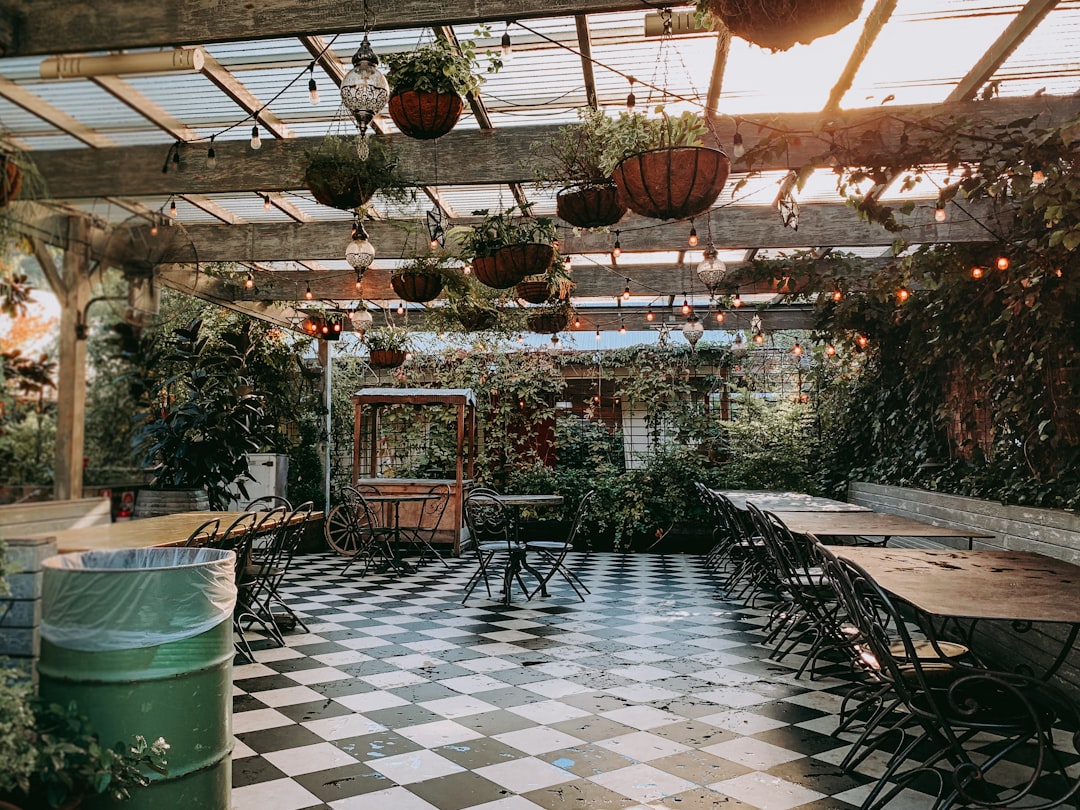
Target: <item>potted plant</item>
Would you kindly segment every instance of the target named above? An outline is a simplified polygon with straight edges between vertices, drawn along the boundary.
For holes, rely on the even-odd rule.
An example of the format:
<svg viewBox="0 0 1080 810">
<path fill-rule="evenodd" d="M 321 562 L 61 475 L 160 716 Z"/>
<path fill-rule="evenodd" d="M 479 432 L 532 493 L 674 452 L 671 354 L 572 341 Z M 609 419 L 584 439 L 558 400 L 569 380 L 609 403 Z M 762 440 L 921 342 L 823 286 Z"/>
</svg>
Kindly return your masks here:
<svg viewBox="0 0 1080 810">
<path fill-rule="evenodd" d="M 397 295 L 405 301 L 425 303 L 434 299 L 442 292 L 448 278 L 455 275 L 454 265 L 456 261 L 449 256 L 429 255 L 415 257 L 403 265 L 394 269 L 391 276 L 391 284 Z"/>
<path fill-rule="evenodd" d="M 722 22 L 731 33 L 752 43 L 774 51 L 787 50 L 797 42 L 808 43 L 820 37 L 834 33 L 855 20 L 861 12 L 862 0 L 697 0 L 698 14 L 708 20 Z"/>
<path fill-rule="evenodd" d="M 567 300 L 575 286 L 570 271 L 557 254 L 545 273 L 529 276 L 524 279 L 515 286 L 515 292 L 518 298 L 532 304 L 541 304 L 557 300 Z"/>
<path fill-rule="evenodd" d="M 549 218 L 531 216 L 531 203 L 521 207 L 513 206 L 502 212 L 491 215 L 488 210 L 473 211 L 474 215 L 484 217 L 478 225 L 457 227 L 451 230 L 458 237 L 463 253 L 471 258 L 473 273 L 480 282 L 496 289 L 506 289 L 513 286 L 527 276 L 546 272 L 554 257 L 557 232 L 554 222 Z"/>
<path fill-rule="evenodd" d="M 101 796 L 116 801 L 130 799 L 132 789 L 151 785 L 151 773 L 166 774 L 168 744 L 161 737 L 149 744 L 143 736 L 136 736 L 129 745 L 118 741 L 112 748 L 102 744 L 90 724 L 73 703 L 66 707 L 48 703 L 33 695 L 30 685 L 16 670 L 0 670 L 0 760 L 5 764 L 0 770 L 0 807 L 33 810 L 49 808 L 75 808 L 86 798 Z"/>
<path fill-rule="evenodd" d="M 388 325 L 369 329 L 364 335 L 363 340 L 369 350 L 369 363 L 376 368 L 390 368 L 399 366 L 405 361 L 409 345 L 408 331 L 401 327 Z"/>
<path fill-rule="evenodd" d="M 210 508 L 225 509 L 237 492 L 246 499 L 247 495 L 242 479 L 250 478 L 246 455 L 271 442 L 273 427 L 266 422 L 261 399 L 251 388 L 252 378 L 248 363 L 254 348 L 250 322 L 213 336 L 201 334 L 202 322 L 196 319 L 186 327 L 175 330 L 157 354 L 146 361 L 152 379 L 143 393 L 145 406 L 132 440 L 136 456 L 152 477 L 150 490 L 140 491 L 136 503 L 136 514 L 147 514 L 142 492 L 150 496 L 165 489 L 165 508 L 149 514 L 205 508 L 207 502 L 190 501 L 191 492 L 205 491 Z M 140 367 L 133 374 L 145 373 Z"/>
<path fill-rule="evenodd" d="M 367 138 L 369 152 L 366 159 L 360 159 L 354 140 L 329 134 L 316 148 L 305 153 L 308 162 L 304 176 L 304 184 L 321 204 L 345 210 L 352 210 L 366 204 L 376 192 L 381 192 L 398 201 L 405 201 L 410 197 L 405 183 L 398 173 L 398 156 L 387 141 L 377 137 Z"/>
<path fill-rule="evenodd" d="M 474 277 L 458 274 L 446 286 L 444 295 L 440 306 L 430 308 L 428 312 L 428 324 L 430 328 L 446 331 L 480 332 L 489 331 L 510 332 L 509 313 L 505 306 L 507 302 L 506 294 L 479 282 Z"/>
<path fill-rule="evenodd" d="M 611 119 L 603 132 L 604 152 L 602 166 L 611 172 L 619 191 L 620 200 L 632 210 L 644 216 L 661 219 L 681 219 L 698 215 L 708 210 L 715 201 L 726 182 L 730 168 L 729 158 L 722 150 L 704 145 L 702 139 L 709 126 L 701 116 L 685 111 L 678 117 L 668 116 L 662 105 L 656 107 L 657 119 L 638 113 L 621 112 L 618 118 Z"/>
<path fill-rule="evenodd" d="M 542 334 L 554 334 L 564 330 L 569 323 L 574 311 L 570 301 L 557 300 L 528 311 L 526 323 L 531 331 Z"/>
<path fill-rule="evenodd" d="M 604 227 L 616 224 L 626 212 L 627 208 L 618 198 L 617 188 L 609 172 L 605 172 L 603 164 L 604 132 L 609 125 L 607 116 L 602 110 L 586 107 L 578 110 L 579 123 L 561 127 L 552 138 L 533 144 L 533 154 L 540 162 L 535 171 L 535 178 L 540 185 L 559 186 L 556 196 L 557 215 L 573 227 L 588 228 Z"/>
<path fill-rule="evenodd" d="M 471 40 L 462 41 L 455 46 L 450 40 L 436 37 L 433 41 L 412 51 L 385 55 L 384 61 L 388 68 L 387 79 L 391 89 L 388 105 L 389 114 L 402 133 L 410 137 L 423 140 L 441 137 L 453 129 L 463 110 L 463 96 L 475 91 L 484 80 L 478 73 L 475 41 Z M 487 72 L 494 73 L 501 68 L 501 60 L 488 51 L 490 59 Z M 487 35 L 482 28 L 476 35 Z"/>
</svg>

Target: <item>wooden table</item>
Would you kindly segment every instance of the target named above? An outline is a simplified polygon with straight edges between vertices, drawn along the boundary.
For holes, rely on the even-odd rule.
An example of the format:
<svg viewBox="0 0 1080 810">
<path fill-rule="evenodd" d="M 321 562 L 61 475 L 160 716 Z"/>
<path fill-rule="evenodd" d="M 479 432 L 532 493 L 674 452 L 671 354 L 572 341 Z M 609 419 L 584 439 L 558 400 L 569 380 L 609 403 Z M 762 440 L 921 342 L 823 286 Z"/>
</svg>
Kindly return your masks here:
<svg viewBox="0 0 1080 810">
<path fill-rule="evenodd" d="M 222 532 L 245 512 L 240 511 L 197 511 L 179 513 L 95 526 L 31 535 L 35 539 L 48 539 L 55 540 L 58 552 L 65 553 L 95 550 L 116 550 L 138 548 L 178 546 L 184 544 L 191 533 L 208 520 L 219 519 Z M 280 521 L 272 519 L 263 528 L 270 530 L 280 525 Z M 322 512 L 312 512 L 311 519 L 322 518 Z"/>
<path fill-rule="evenodd" d="M 1057 657 L 1039 677 L 1046 679 L 1056 672 L 1069 655 L 1080 629 L 1080 600 L 1076 599 L 1080 583 L 1080 566 L 1033 552 L 999 550 L 897 549 L 843 546 L 833 548 L 834 553 L 859 565 L 885 590 L 927 617 L 924 630 L 934 634 L 934 620 L 966 620 L 970 622 L 966 635 L 967 645 L 972 648 L 976 624 L 982 620 L 1010 622 L 1015 630 L 1022 633 L 1032 623 L 1056 623 L 1072 625 Z"/>
<path fill-rule="evenodd" d="M 865 507 L 837 500 L 795 492 L 744 490 L 711 490 L 716 494 L 726 497 L 739 511 L 746 511 L 748 502 L 752 502 L 760 509 L 767 511 L 806 511 L 847 512 L 865 512 L 870 510 Z"/>
<path fill-rule="evenodd" d="M 883 537 L 886 543 L 889 538 L 899 536 L 943 539 L 948 538 L 967 538 L 969 550 L 975 538 L 994 538 L 993 534 L 967 528 L 942 527 L 905 517 L 868 511 L 856 512 L 771 511 L 790 531 L 800 534 L 812 534 L 819 538 Z"/>
</svg>

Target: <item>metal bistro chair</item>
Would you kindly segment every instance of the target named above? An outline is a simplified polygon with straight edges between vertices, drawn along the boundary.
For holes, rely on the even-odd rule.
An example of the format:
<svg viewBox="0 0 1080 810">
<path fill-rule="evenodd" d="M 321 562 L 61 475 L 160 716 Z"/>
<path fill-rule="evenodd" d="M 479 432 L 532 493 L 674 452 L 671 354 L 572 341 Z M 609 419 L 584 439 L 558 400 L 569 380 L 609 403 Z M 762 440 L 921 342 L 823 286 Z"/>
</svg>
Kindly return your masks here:
<svg viewBox="0 0 1080 810">
<path fill-rule="evenodd" d="M 264 581 L 260 590 L 261 608 L 280 634 L 281 629 L 292 629 L 299 626 L 307 633 L 308 627 L 281 597 L 280 588 L 291 565 L 313 511 L 312 501 L 307 501 L 287 514 L 275 531 L 270 546 L 271 554 L 251 572 Z"/>
<path fill-rule="evenodd" d="M 586 518 L 596 491 L 591 489 L 583 495 L 577 507 L 572 525 L 565 539 L 561 541 L 530 541 L 525 543 L 526 551 L 537 551 L 548 567 L 542 578 L 538 587 L 530 596 L 530 598 L 538 592 L 544 597 L 548 596 L 547 584 L 557 573 L 569 584 L 581 601 L 585 601 L 583 593 L 590 593 L 588 588 L 577 575 L 565 563 L 568 552 L 573 550 L 574 541 Z"/>
<path fill-rule="evenodd" d="M 438 498 L 421 502 L 421 509 L 416 527 L 408 530 L 409 537 L 406 539 L 419 547 L 419 557 L 417 561 L 417 566 L 421 565 L 428 559 L 434 559 L 439 561 L 447 568 L 451 567 L 433 545 L 434 539 L 450 500 L 451 490 L 449 484 L 437 484 L 430 487 L 427 494 L 438 495 Z"/>
<path fill-rule="evenodd" d="M 963 806 L 1045 809 L 1072 803 L 1080 792 L 1080 780 L 1065 771 L 1080 749 L 1080 717 L 1071 701 L 1054 686 L 1032 677 L 949 661 L 927 661 L 919 651 L 925 642 L 915 637 L 891 597 L 859 565 L 835 556 L 827 565 L 869 650 L 909 714 L 910 723 L 892 725 L 886 732 L 898 742 L 880 779 L 861 805 L 866 810 L 886 808 L 917 779 L 921 790 L 936 783 L 934 810 Z M 1071 734 L 1073 750 L 1063 757 L 1052 734 L 1057 726 Z M 1031 766 L 1019 779 L 1011 759 L 1018 757 Z M 898 639 L 904 656 L 894 656 L 894 637 Z"/>
<path fill-rule="evenodd" d="M 210 545 L 219 532 L 220 524 L 220 518 L 216 518 L 205 521 L 190 533 L 183 545 L 186 547 L 200 547 Z"/>
<path fill-rule="evenodd" d="M 489 572 L 498 556 L 504 556 L 503 594 L 505 601 L 509 601 L 512 581 L 515 576 L 522 590 L 528 595 L 528 590 L 521 579 L 520 570 L 515 571 L 512 562 L 515 555 L 524 555 L 525 548 L 516 542 L 514 520 L 511 511 L 494 495 L 473 490 L 464 503 L 465 520 L 469 531 L 471 544 L 476 556 L 477 568 L 467 582 L 462 602 L 464 604 L 478 584 L 483 580 L 489 600 L 492 596 L 489 579 Z"/>
<path fill-rule="evenodd" d="M 337 550 L 349 558 L 341 571 L 343 575 L 359 560 L 364 560 L 360 576 L 365 576 L 370 568 L 378 565 L 379 557 L 390 568 L 401 573 L 390 544 L 394 528 L 383 526 L 375 509 L 357 491 L 350 502 L 338 506 L 331 512 L 332 522 L 328 519 L 326 530 L 328 539 Z M 331 540 L 332 531 L 336 538 Z"/>
<path fill-rule="evenodd" d="M 293 508 L 291 502 L 286 498 L 280 496 L 268 495 L 256 498 L 248 502 L 244 509 L 247 511 L 255 511 L 259 512 L 268 511 L 274 508 L 283 507 L 290 510 Z"/>
</svg>

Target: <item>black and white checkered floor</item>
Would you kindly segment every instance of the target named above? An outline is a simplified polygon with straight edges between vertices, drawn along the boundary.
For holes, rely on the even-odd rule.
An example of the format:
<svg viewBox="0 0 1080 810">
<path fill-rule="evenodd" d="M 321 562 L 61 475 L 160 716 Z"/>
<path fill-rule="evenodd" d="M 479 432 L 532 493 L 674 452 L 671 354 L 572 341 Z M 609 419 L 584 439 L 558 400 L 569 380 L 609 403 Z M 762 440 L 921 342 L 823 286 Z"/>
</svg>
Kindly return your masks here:
<svg viewBox="0 0 1080 810">
<path fill-rule="evenodd" d="M 255 640 L 257 663 L 234 668 L 234 810 L 298 810 L 302 808 L 421 810 L 522 810 L 574 808 L 735 808 L 832 810 L 859 806 L 884 761 L 873 755 L 856 775 L 837 768 L 849 743 L 832 735 L 845 681 L 794 679 L 797 655 L 777 664 L 760 644 L 767 611 L 725 602 L 699 556 L 593 554 L 579 570 L 592 593 L 581 603 L 563 582 L 548 598 L 503 605 L 488 600 L 482 588 L 462 607 L 463 584 L 474 567 L 469 560 L 430 565 L 404 578 L 338 576 L 342 558 L 329 555 L 302 556 L 291 575 L 286 597 L 311 630 L 287 635 L 284 649 Z M 929 808 L 930 797 L 910 791 L 889 806 L 898 810 Z"/>
</svg>

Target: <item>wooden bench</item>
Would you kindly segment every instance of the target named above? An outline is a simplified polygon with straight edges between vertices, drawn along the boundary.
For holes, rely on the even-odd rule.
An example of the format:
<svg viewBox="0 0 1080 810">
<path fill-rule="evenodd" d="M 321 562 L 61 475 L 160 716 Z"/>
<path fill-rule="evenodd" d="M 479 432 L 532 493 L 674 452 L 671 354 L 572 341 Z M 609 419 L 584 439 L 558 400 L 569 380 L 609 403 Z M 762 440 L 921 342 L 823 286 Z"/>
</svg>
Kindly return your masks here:
<svg viewBox="0 0 1080 810">
<path fill-rule="evenodd" d="M 34 502 L 0 505 L 0 538 L 6 539 L 21 538 L 42 533 L 111 523 L 111 506 L 109 498 L 86 498 L 70 500 Z"/>
</svg>

